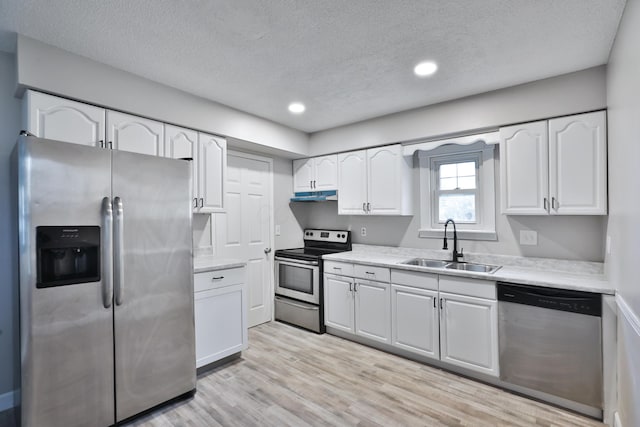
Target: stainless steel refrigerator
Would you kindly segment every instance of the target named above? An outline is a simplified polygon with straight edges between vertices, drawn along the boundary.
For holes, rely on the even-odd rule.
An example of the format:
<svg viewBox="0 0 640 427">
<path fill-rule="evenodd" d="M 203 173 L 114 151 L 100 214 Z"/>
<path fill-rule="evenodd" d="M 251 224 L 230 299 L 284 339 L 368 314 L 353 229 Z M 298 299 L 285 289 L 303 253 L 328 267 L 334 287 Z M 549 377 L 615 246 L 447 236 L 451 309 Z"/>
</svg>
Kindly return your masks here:
<svg viewBox="0 0 640 427">
<path fill-rule="evenodd" d="M 109 426 L 171 399 L 194 391 L 196 380 L 193 305 L 191 166 L 188 161 L 163 158 L 29 137 L 20 137 L 15 150 L 19 229 L 21 352 L 21 417 L 23 426 Z"/>
</svg>

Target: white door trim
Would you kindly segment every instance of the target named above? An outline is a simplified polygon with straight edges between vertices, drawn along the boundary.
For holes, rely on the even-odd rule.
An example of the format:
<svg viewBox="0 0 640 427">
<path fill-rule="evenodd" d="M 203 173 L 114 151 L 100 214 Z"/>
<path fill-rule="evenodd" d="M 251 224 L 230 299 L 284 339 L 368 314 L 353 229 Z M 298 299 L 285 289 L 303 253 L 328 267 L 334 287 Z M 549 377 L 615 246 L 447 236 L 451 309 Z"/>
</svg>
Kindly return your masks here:
<svg viewBox="0 0 640 427">
<path fill-rule="evenodd" d="M 275 240 L 274 227 L 275 222 L 274 215 L 274 162 L 273 158 L 234 150 L 227 150 L 227 156 L 234 156 L 254 160 L 266 162 L 269 166 L 269 180 L 270 194 L 269 198 L 270 210 L 269 212 L 270 216 L 269 228 L 270 227 L 269 235 L 271 251 L 269 258 L 270 284 L 269 295 L 274 296 L 275 273 L 274 268 L 274 255 L 275 249 L 273 248 Z M 272 301 L 271 308 L 271 321 L 274 321 L 274 304 Z"/>
</svg>

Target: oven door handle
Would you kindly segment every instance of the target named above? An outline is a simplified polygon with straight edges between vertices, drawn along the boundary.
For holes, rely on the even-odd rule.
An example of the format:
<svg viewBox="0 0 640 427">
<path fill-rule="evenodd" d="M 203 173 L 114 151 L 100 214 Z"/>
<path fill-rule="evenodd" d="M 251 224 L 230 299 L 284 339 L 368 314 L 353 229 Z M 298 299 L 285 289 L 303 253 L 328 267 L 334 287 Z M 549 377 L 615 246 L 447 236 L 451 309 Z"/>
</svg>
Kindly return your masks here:
<svg viewBox="0 0 640 427">
<path fill-rule="evenodd" d="M 312 261 L 300 260 L 295 259 L 278 257 L 276 256 L 274 259 L 279 262 L 283 264 L 295 266 L 296 265 L 304 265 L 317 266 L 320 264 L 316 261 Z"/>
</svg>

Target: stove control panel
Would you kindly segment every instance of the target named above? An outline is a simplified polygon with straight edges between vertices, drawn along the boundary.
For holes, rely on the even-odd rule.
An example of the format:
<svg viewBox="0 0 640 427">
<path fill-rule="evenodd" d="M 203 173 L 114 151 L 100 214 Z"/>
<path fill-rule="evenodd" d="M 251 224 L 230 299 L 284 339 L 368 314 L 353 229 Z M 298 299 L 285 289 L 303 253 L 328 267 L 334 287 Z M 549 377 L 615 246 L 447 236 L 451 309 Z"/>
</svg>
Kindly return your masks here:
<svg viewBox="0 0 640 427">
<path fill-rule="evenodd" d="M 350 241 L 350 231 L 342 230 L 331 230 L 309 229 L 304 229 L 304 240 L 307 241 L 330 242 L 341 243 L 346 243 Z"/>
</svg>

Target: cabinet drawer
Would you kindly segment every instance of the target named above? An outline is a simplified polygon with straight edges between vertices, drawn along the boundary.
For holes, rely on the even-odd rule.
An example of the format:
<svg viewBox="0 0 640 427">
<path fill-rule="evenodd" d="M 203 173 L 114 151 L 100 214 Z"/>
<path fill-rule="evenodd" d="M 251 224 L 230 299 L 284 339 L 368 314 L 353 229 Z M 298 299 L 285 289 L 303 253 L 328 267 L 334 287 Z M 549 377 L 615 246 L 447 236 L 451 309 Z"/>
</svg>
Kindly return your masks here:
<svg viewBox="0 0 640 427">
<path fill-rule="evenodd" d="M 496 282 L 469 278 L 454 277 L 439 275 L 439 288 L 440 292 L 444 292 L 474 297 L 496 300 Z"/>
<path fill-rule="evenodd" d="M 197 292 L 239 284 L 243 284 L 245 281 L 245 270 L 243 266 L 238 268 L 226 269 L 214 271 L 198 273 L 194 274 L 194 292 Z"/>
<path fill-rule="evenodd" d="M 353 264 L 341 262 L 331 261 L 324 261 L 324 272 L 337 275 L 348 276 L 353 276 L 354 272 L 354 268 Z"/>
<path fill-rule="evenodd" d="M 390 282 L 390 269 L 385 267 L 380 267 L 363 265 L 355 264 L 353 276 L 359 278 L 378 281 L 383 282 Z"/>
<path fill-rule="evenodd" d="M 438 291 L 438 278 L 437 274 L 424 273 L 412 271 L 400 270 L 391 270 L 391 283 L 395 284 L 406 285 L 424 289 Z"/>
</svg>

